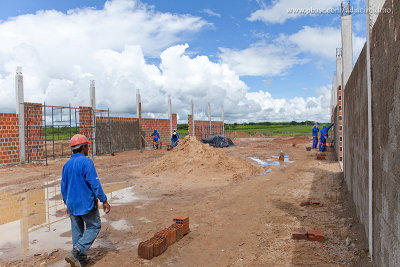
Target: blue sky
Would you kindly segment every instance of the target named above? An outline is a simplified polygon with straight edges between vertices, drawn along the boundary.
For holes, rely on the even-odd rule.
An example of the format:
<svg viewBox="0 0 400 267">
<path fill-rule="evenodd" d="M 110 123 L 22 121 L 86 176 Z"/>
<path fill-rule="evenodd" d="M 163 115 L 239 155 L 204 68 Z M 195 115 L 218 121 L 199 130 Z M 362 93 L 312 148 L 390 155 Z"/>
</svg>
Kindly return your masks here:
<svg viewBox="0 0 400 267">
<path fill-rule="evenodd" d="M 335 66 L 335 48 L 340 46 L 340 14 L 331 14 L 294 16 L 288 14 L 287 8 L 340 8 L 340 1 L 334 0 L 319 1 L 313 0 L 277 0 L 273 1 L 251 0 L 190 1 L 178 0 L 115 0 L 107 2 L 98 0 L 82 1 L 77 0 L 61 1 L 34 0 L 8 1 L 0 0 L 0 38 L 7 41 L 0 48 L 0 96 L 10 100 L 0 104 L 0 112 L 12 111 L 14 107 L 14 92 L 13 77 L 16 65 L 22 65 L 24 72 L 26 101 L 44 102 L 63 105 L 88 105 L 87 97 L 89 80 L 95 79 L 98 92 L 97 104 L 101 107 L 109 107 L 116 112 L 135 112 L 134 94 L 137 88 L 141 90 L 144 109 L 148 117 L 165 117 L 166 97 L 172 94 L 173 108 L 182 123 L 190 109 L 190 99 L 195 100 L 197 117 L 202 118 L 208 102 L 212 104 L 213 117 L 218 118 L 221 105 L 225 106 L 227 121 L 270 121 L 313 120 L 326 121 L 329 117 L 330 92 Z M 353 14 L 354 55 L 355 61 L 365 41 L 365 14 Z M 364 1 L 352 1 L 352 7 L 364 7 Z"/>
</svg>

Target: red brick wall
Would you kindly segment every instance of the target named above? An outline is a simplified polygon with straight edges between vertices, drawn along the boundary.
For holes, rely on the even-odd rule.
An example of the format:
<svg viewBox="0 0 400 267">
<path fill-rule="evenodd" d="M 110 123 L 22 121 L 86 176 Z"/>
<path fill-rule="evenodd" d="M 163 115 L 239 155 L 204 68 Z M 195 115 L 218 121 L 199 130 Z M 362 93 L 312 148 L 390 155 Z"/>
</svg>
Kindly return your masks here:
<svg viewBox="0 0 400 267">
<path fill-rule="evenodd" d="M 0 113 L 0 164 L 18 163 L 20 159 L 19 158 L 19 136 L 18 115 L 16 114 L 4 113 Z"/>
<path fill-rule="evenodd" d="M 152 146 L 153 138 L 151 135 L 156 128 L 160 135 L 162 143 L 165 145 L 170 143 L 170 121 L 167 119 L 160 119 L 142 118 L 141 125 L 142 129 L 145 133 L 145 146 L 149 147 Z M 91 137 L 91 108 L 89 107 L 80 107 L 80 126 L 81 124 L 80 133 L 85 134 L 88 138 Z M 117 121 L 137 121 L 138 118 L 110 117 L 110 120 Z M 172 114 L 172 128 L 177 130 L 177 114 Z M 97 117 L 95 121 L 107 121 L 109 117 Z"/>
<path fill-rule="evenodd" d="M 91 107 L 79 106 L 79 133 L 86 136 L 89 140 L 90 141 L 92 142 L 93 121 L 93 114 L 92 109 Z M 92 152 L 92 147 L 93 146 L 89 145 L 89 152 L 87 153 L 91 154 Z"/>
<path fill-rule="evenodd" d="M 194 123 L 194 127 L 203 127 L 203 128 L 205 132 L 206 128 L 210 126 L 210 122 L 208 121 L 203 121 L 195 120 Z M 192 115 L 188 115 L 188 125 L 189 135 L 193 136 L 192 135 L 193 131 L 193 123 L 192 121 L 193 117 Z M 211 126 L 214 127 L 221 127 L 223 126 L 223 122 L 221 121 L 211 121 Z M 196 133 L 196 136 L 199 138 L 203 138 L 206 136 L 198 136 L 198 133 Z M 222 132 L 221 134 L 223 134 Z M 209 131 L 209 128 L 208 129 Z"/>
<path fill-rule="evenodd" d="M 25 148 L 26 152 L 25 156 L 27 161 L 43 160 L 45 155 L 44 154 L 44 144 L 42 132 L 43 128 L 43 121 L 42 104 L 38 103 L 25 103 L 24 108 L 25 106 Z"/>
<path fill-rule="evenodd" d="M 339 86 L 337 92 L 338 99 L 337 103 L 338 111 L 338 128 L 339 152 L 339 159 L 337 160 L 342 161 L 343 159 L 343 116 L 342 109 L 343 111 L 342 98 L 342 90 L 341 86 Z"/>
<path fill-rule="evenodd" d="M 170 121 L 167 119 L 151 119 L 147 118 L 143 119 L 142 117 L 142 120 L 141 125 L 142 129 L 145 133 L 146 146 L 152 146 L 153 138 L 151 135 L 156 128 L 159 133 L 161 138 L 161 140 L 164 145 L 169 144 L 170 144 L 171 135 L 170 134 Z M 177 129 L 177 114 L 172 114 L 172 127 L 173 129 Z"/>
</svg>

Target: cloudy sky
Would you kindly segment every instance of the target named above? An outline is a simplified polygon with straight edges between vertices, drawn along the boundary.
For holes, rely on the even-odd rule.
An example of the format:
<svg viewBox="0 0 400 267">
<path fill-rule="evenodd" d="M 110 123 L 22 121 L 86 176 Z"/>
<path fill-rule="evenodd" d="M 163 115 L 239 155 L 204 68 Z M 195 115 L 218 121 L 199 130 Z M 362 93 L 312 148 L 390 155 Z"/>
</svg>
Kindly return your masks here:
<svg viewBox="0 0 400 267">
<path fill-rule="evenodd" d="M 0 0 L 0 108 L 0 112 L 15 112 L 15 71 L 17 66 L 22 66 L 24 75 L 25 101 L 59 105 L 89 105 L 89 80 L 96 80 L 97 108 L 108 108 L 115 113 L 136 113 L 136 89 L 140 89 L 143 111 L 147 117 L 167 118 L 167 96 L 172 95 L 173 112 L 178 113 L 180 122 L 185 122 L 190 111 L 190 100 L 194 101 L 196 118 L 206 118 L 207 103 L 211 104 L 213 118 L 218 119 L 221 113 L 221 105 L 225 106 L 225 118 L 228 122 L 314 120 L 329 121 L 330 92 L 335 68 L 335 49 L 340 46 L 340 13 L 312 15 L 289 12 L 291 8 L 309 9 L 340 9 L 340 0 L 171 0 L 75 0 L 63 1 L 41 0 L 22 0 L 16 1 Z M 365 14 L 353 14 L 353 39 L 354 57 L 356 61 L 365 41 Z M 364 7 L 364 1 L 356 0 L 351 3 L 355 7 Z"/>
</svg>

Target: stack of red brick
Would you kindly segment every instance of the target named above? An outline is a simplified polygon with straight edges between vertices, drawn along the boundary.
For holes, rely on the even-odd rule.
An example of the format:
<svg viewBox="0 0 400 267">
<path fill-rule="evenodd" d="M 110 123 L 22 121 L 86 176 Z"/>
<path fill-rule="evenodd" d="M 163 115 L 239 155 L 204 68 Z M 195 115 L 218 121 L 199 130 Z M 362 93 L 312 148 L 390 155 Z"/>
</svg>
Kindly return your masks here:
<svg viewBox="0 0 400 267">
<path fill-rule="evenodd" d="M 303 240 L 301 239 L 312 241 L 324 242 L 324 234 L 322 231 L 318 230 L 311 230 L 307 231 L 304 229 L 295 229 L 292 234 L 292 239 L 299 240 Z"/>
<path fill-rule="evenodd" d="M 190 231 L 189 226 L 189 217 L 185 216 L 180 216 L 173 218 L 174 224 L 167 228 L 165 228 L 160 231 L 155 233 L 153 237 L 148 240 L 141 242 L 138 247 L 138 253 L 139 257 L 149 260 L 160 255 L 167 250 L 168 246 L 169 246 L 178 241 L 185 235 Z"/>
</svg>

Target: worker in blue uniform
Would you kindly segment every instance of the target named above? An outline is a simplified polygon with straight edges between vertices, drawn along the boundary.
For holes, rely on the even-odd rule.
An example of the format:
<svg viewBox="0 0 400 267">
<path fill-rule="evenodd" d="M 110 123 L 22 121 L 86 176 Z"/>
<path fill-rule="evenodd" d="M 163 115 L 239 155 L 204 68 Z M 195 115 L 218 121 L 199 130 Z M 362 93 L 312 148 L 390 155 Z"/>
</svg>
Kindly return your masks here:
<svg viewBox="0 0 400 267">
<path fill-rule="evenodd" d="M 107 197 L 104 192 L 101 185 L 92 160 L 87 157 L 89 149 L 88 146 L 91 142 L 83 135 L 77 134 L 70 139 L 70 146 L 72 150 L 72 154 L 70 159 L 64 166 L 62 170 L 61 189 L 62 198 L 67 207 L 67 214 L 69 215 L 71 223 L 72 240 L 73 250 L 66 255 L 65 259 L 71 266 L 80 267 L 88 262 L 87 251 L 93 243 L 100 231 L 101 227 L 101 221 L 98 206 L 98 200 L 102 201 L 105 214 L 110 211 L 110 206 L 107 201 Z"/>
<path fill-rule="evenodd" d="M 154 132 L 150 135 L 153 136 L 153 150 L 154 148 L 158 149 L 159 145 L 159 140 L 161 139 L 159 133 L 158 134 L 157 129 L 154 129 Z"/>
<path fill-rule="evenodd" d="M 179 143 L 179 134 L 176 130 L 175 128 L 174 131 L 171 137 L 171 145 L 172 147 L 176 147 Z"/>
<path fill-rule="evenodd" d="M 313 128 L 312 128 L 313 144 L 312 148 L 315 149 L 317 148 L 318 140 L 318 134 L 319 130 L 318 125 L 319 124 L 315 123 Z"/>
<path fill-rule="evenodd" d="M 320 136 L 319 151 L 323 152 L 325 150 L 326 144 L 326 140 L 328 137 L 328 132 L 330 129 L 334 124 L 331 124 L 327 129 L 326 125 L 323 125 L 323 129 L 320 132 Z"/>
</svg>

